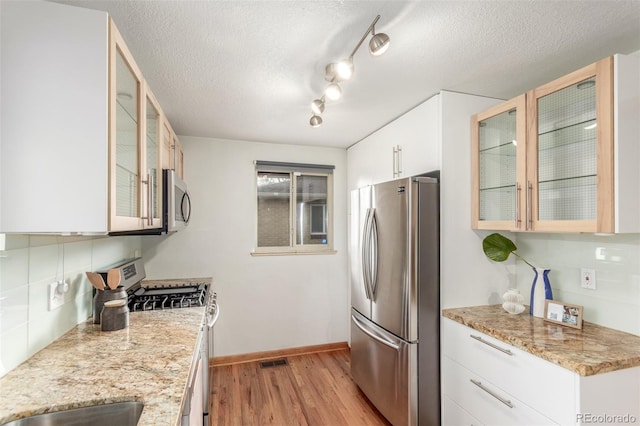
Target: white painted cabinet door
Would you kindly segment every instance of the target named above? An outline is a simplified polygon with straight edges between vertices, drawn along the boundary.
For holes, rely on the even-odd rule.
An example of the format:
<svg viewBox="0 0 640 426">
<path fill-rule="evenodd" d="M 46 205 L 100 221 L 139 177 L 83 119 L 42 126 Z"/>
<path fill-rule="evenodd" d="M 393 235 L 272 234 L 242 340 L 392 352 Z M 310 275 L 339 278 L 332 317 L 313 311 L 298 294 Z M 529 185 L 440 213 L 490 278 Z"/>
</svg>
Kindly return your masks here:
<svg viewBox="0 0 640 426">
<path fill-rule="evenodd" d="M 447 396 L 443 396 L 442 426 L 459 426 L 463 425 L 467 426 L 483 426 L 483 423 L 471 415 L 459 405 L 452 400 Z"/>
<path fill-rule="evenodd" d="M 2 56 L 0 76 L 2 89 L 0 109 L 2 122 L 0 176 L 0 232 L 15 233 L 72 233 L 80 230 L 87 233 L 105 233 L 107 228 L 107 190 L 108 164 L 106 144 L 108 132 L 107 124 L 108 66 L 108 16 L 105 12 L 47 2 L 9 2 L 1 1 L 0 37 Z"/>
<path fill-rule="evenodd" d="M 447 357 L 443 357 L 442 366 L 443 390 L 445 396 L 450 398 L 483 423 L 489 425 L 552 425 L 557 424 L 541 413 L 533 409 L 523 401 L 503 390 L 487 379 L 471 371 Z"/>
<path fill-rule="evenodd" d="M 440 169 L 440 133 L 441 117 L 440 103 L 441 95 L 436 95 L 409 112 L 392 124 L 399 123 L 395 130 L 397 143 L 402 150 L 400 154 L 399 177 L 407 177 L 431 171 Z"/>
<path fill-rule="evenodd" d="M 204 403 L 202 389 L 202 382 L 203 378 L 201 373 L 205 363 L 200 357 L 197 362 L 197 366 L 195 372 L 195 378 L 191 400 L 191 409 L 189 419 L 189 426 L 201 426 L 203 421 L 203 413 Z"/>
<path fill-rule="evenodd" d="M 349 148 L 347 152 L 348 172 L 348 185 L 350 190 L 377 183 L 393 179 L 393 154 L 392 145 L 384 138 L 377 133 L 375 133 Z"/>
<path fill-rule="evenodd" d="M 373 184 L 432 171 L 440 169 L 440 114 L 439 101 L 440 95 L 436 95 L 388 124 L 348 149 L 348 185 L 350 190 Z"/>
</svg>

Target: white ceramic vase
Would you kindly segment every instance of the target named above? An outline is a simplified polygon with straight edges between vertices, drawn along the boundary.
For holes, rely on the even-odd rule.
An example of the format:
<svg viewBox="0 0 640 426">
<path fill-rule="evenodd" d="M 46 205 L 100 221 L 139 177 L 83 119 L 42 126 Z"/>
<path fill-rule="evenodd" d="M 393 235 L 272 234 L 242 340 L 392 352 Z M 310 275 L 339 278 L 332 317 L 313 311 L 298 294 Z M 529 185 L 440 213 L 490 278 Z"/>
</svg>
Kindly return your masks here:
<svg viewBox="0 0 640 426">
<path fill-rule="evenodd" d="M 502 305 L 503 309 L 507 312 L 511 314 L 519 314 L 525 311 L 524 298 L 517 289 L 509 289 L 503 296 L 504 303 Z"/>
</svg>

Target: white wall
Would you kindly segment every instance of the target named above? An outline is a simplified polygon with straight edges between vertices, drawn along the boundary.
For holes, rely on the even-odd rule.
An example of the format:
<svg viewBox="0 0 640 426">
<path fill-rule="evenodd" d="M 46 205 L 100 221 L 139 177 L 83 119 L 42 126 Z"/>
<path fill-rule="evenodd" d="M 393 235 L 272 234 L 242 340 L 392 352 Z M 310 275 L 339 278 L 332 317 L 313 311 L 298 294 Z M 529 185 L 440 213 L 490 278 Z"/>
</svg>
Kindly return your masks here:
<svg viewBox="0 0 640 426">
<path fill-rule="evenodd" d="M 470 155 L 471 137 L 471 115 L 501 102 L 494 99 L 442 91 L 441 108 L 443 112 L 441 160 L 441 303 L 443 308 L 491 304 L 498 303 L 498 298 L 508 287 L 510 282 L 515 282 L 515 272 L 509 264 L 495 264 L 487 259 L 482 249 L 482 239 L 489 232 L 479 232 L 471 230 L 471 159 Z M 447 113 L 453 110 L 457 113 Z"/>
<path fill-rule="evenodd" d="M 170 236 L 143 236 L 143 254 L 147 276 L 151 278 L 191 277 L 213 276 L 221 313 L 215 332 L 215 357 L 345 341 L 348 341 L 348 305 L 346 225 L 347 215 L 346 170 L 346 150 L 340 149 L 185 137 L 181 137 L 185 159 L 185 178 L 191 194 L 193 209 L 191 222 L 187 229 Z M 256 236 L 256 204 L 254 160 L 281 161 L 335 165 L 334 178 L 334 230 L 336 255 L 251 256 Z"/>
<path fill-rule="evenodd" d="M 515 242 L 518 248 L 517 252 L 534 265 L 551 269 L 549 277 L 553 292 L 554 299 L 583 306 L 583 319 L 588 321 L 634 334 L 640 335 L 640 234 L 601 236 L 586 234 L 522 234 L 516 236 Z M 529 295 L 534 272 L 523 262 L 517 261 L 517 286 L 524 295 Z M 596 271 L 597 290 L 592 290 L 580 288 L 580 268 L 590 268 Z"/>
<path fill-rule="evenodd" d="M 0 242 L 4 239 L 5 245 L 0 247 L 0 377 L 92 315 L 92 287 L 85 275 L 85 271 L 95 271 L 123 259 L 133 257 L 140 249 L 140 237 L 73 237 L 0 234 Z M 48 288 L 50 283 L 64 279 L 69 283 L 69 290 L 65 295 L 65 303 L 56 309 L 48 311 Z"/>
</svg>

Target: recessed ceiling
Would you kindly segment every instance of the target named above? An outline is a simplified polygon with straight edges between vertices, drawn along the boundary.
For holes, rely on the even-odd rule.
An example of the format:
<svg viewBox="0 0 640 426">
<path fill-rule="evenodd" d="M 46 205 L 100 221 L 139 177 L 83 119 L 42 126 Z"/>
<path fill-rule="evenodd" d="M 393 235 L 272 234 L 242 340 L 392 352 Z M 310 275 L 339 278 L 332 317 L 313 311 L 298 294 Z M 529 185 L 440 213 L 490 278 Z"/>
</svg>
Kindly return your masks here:
<svg viewBox="0 0 640 426">
<path fill-rule="evenodd" d="M 287 1 L 118 1 L 60 0 L 65 3 L 109 12 L 178 135 L 336 147 L 349 147 L 442 89 L 507 99 L 613 53 L 626 54 L 640 50 L 640 1 L 627 1 Z M 355 74 L 352 80 L 343 84 L 343 99 L 327 103 L 323 125 L 315 129 L 309 125 L 311 101 L 320 96 L 326 85 L 324 65 L 347 57 L 377 14 L 381 15 L 375 31 L 388 33 L 392 41 L 386 54 L 372 58 L 364 45 L 354 56 Z"/>
</svg>

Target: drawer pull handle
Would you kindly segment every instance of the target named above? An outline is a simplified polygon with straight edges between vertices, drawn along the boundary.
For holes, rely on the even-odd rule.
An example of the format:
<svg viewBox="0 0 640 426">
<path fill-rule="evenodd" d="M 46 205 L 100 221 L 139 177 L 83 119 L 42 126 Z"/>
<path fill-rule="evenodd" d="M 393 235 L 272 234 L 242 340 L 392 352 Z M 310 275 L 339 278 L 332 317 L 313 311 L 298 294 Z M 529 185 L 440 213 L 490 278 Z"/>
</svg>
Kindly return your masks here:
<svg viewBox="0 0 640 426">
<path fill-rule="evenodd" d="M 510 356 L 513 356 L 513 354 L 509 349 L 505 349 L 483 339 L 480 336 L 470 335 L 470 337 L 476 340 L 502 352 Z"/>
<path fill-rule="evenodd" d="M 510 408 L 513 408 L 513 405 L 511 401 L 501 397 L 492 391 L 486 388 L 480 381 L 475 381 L 477 380 L 470 379 L 470 381 L 481 389 L 501 402 L 506 405 Z"/>
</svg>

